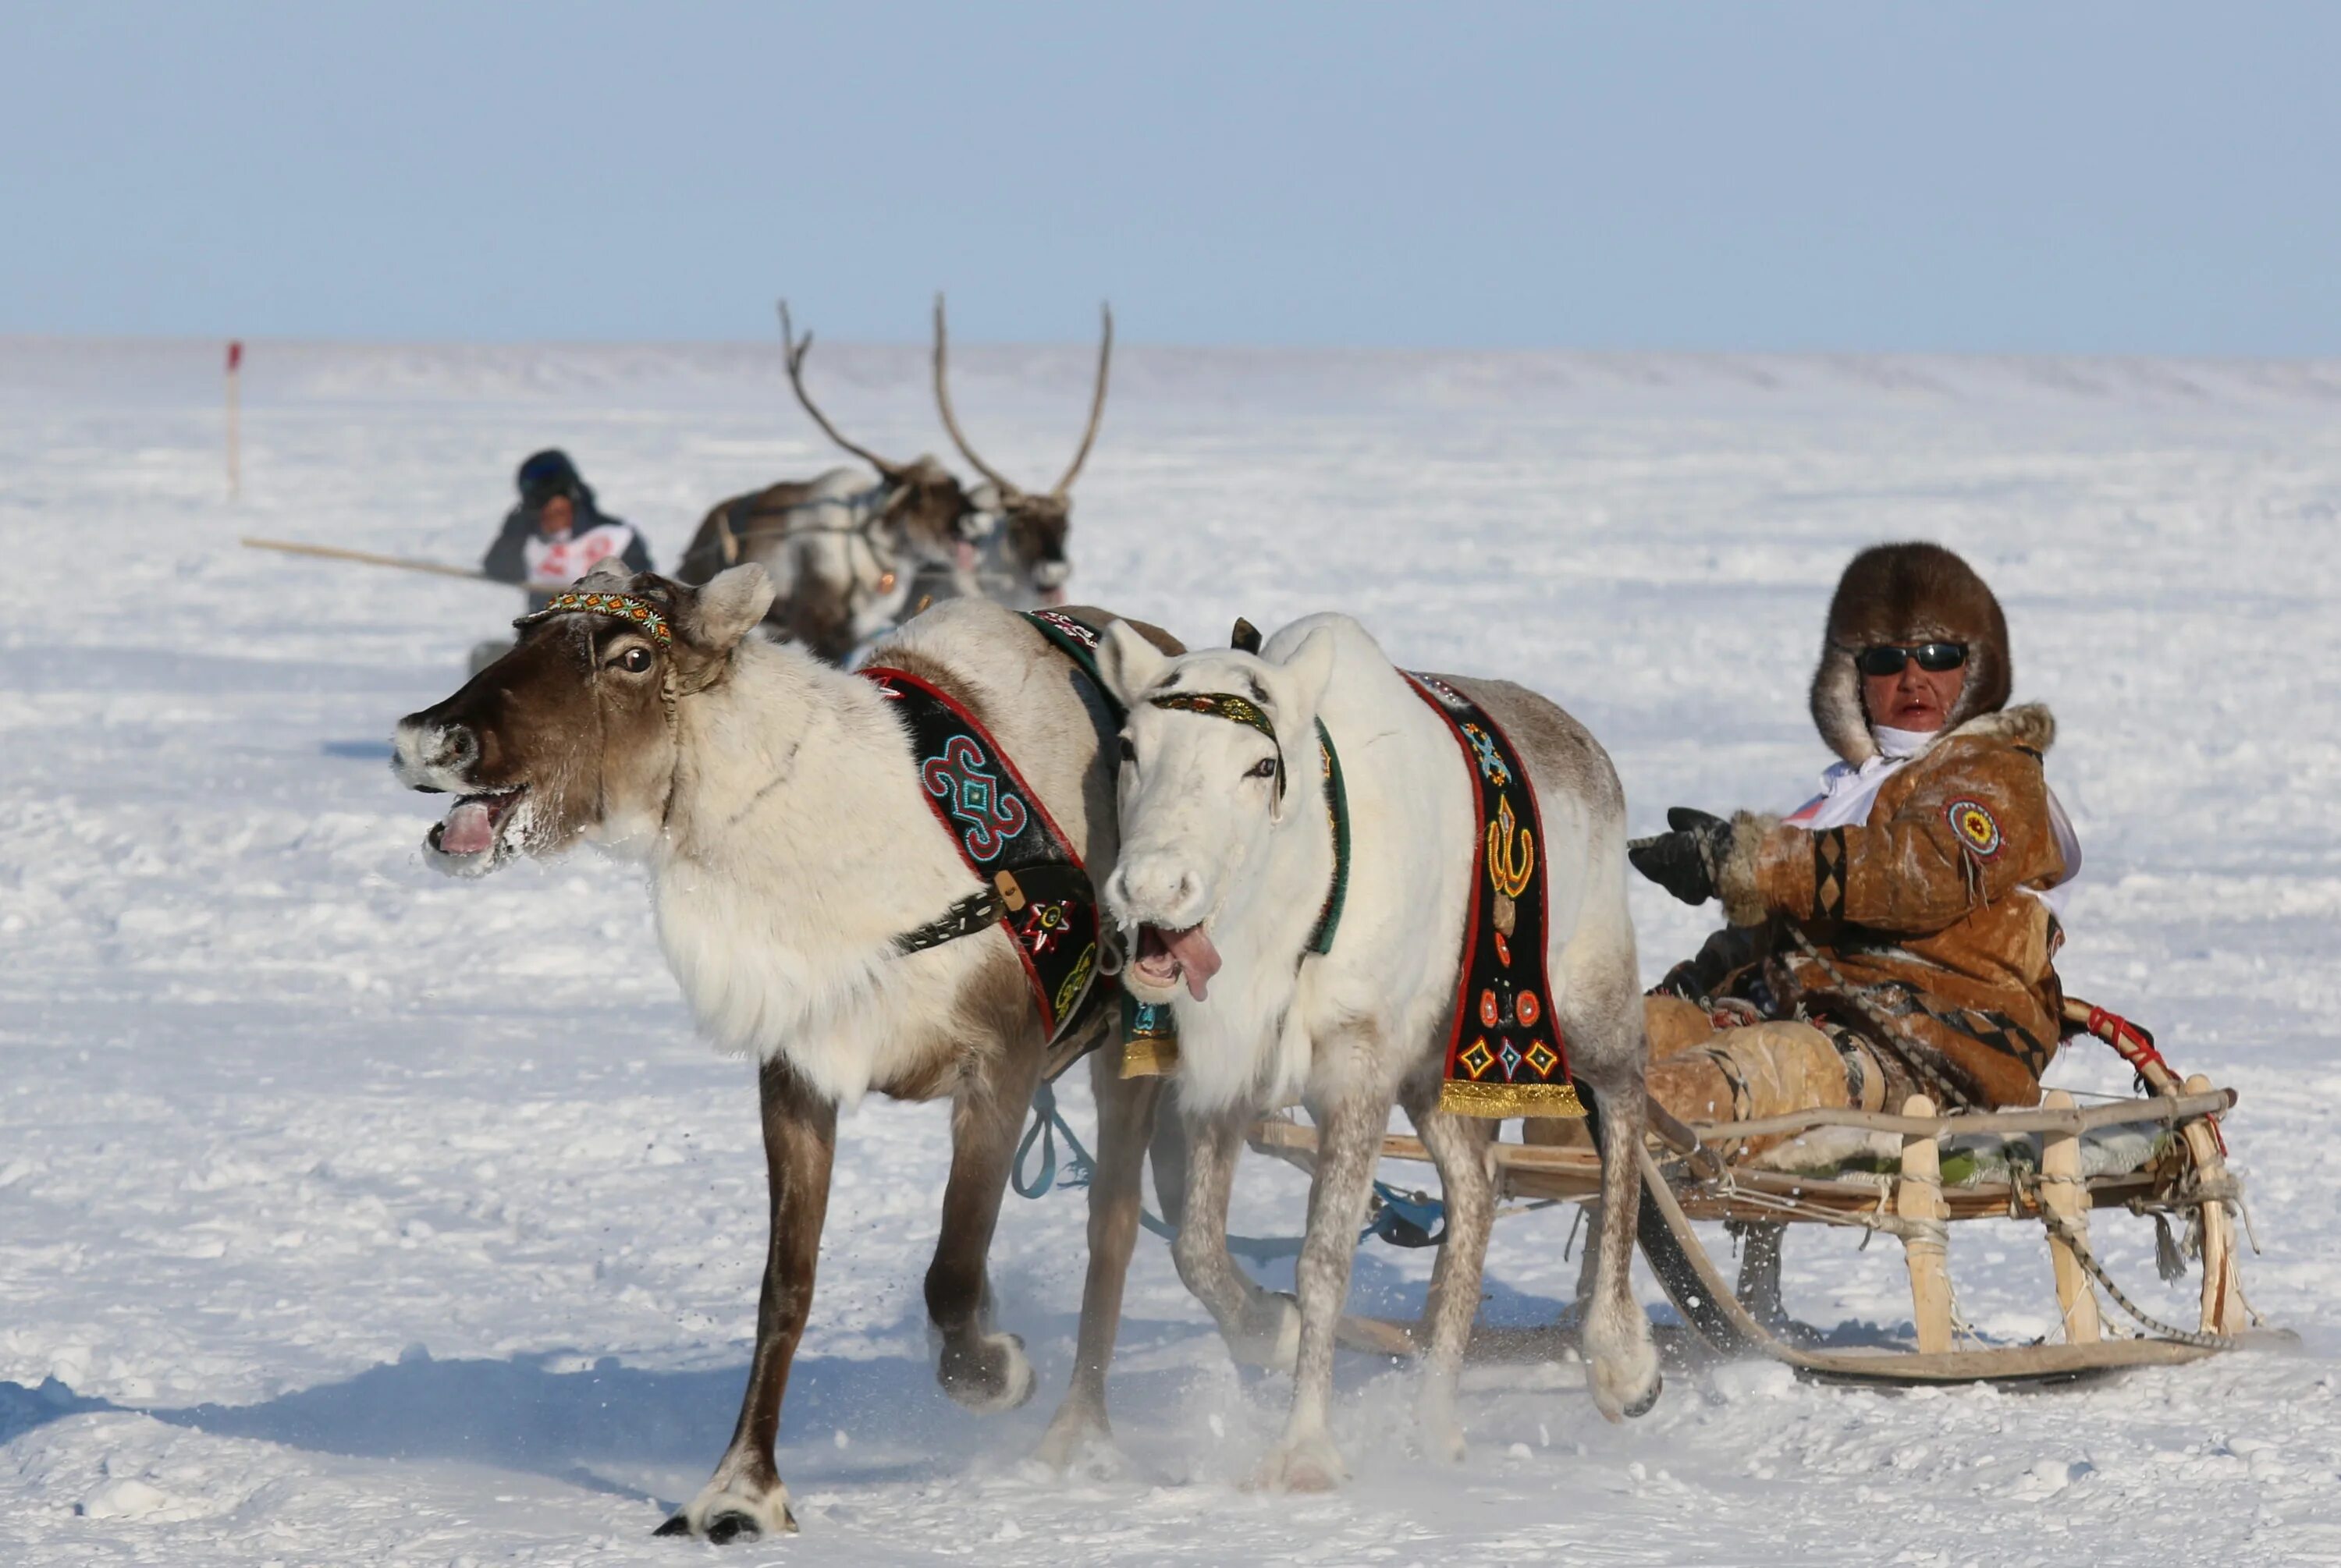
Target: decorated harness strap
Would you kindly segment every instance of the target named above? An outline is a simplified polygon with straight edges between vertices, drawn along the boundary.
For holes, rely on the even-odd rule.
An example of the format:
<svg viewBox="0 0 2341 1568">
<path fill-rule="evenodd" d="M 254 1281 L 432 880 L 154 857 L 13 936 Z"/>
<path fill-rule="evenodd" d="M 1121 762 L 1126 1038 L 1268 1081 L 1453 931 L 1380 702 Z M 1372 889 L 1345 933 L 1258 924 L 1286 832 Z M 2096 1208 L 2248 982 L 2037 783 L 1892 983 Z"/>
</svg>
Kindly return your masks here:
<svg viewBox="0 0 2341 1568">
<path fill-rule="evenodd" d="M 1094 887 L 1071 843 L 987 730 L 956 699 L 916 675 L 899 669 L 874 665 L 860 670 L 894 707 L 909 733 L 926 800 L 970 869 L 986 887 L 954 904 L 942 917 L 896 938 L 897 950 L 911 953 L 999 925 L 1006 929 L 1024 968 L 1050 1042 L 1059 1040 L 1081 1014 L 1099 968 L 1101 924 Z"/>
<path fill-rule="evenodd" d="M 1446 1056 L 1440 1107 L 1449 1113 L 1485 1117 L 1585 1116 L 1570 1075 L 1564 1041 L 1549 1006 L 1551 992 L 1547 973 L 1549 903 L 1548 873 L 1539 809 L 1531 779 L 1504 730 L 1479 705 L 1438 677 L 1408 672 L 1417 694 L 1445 719 L 1461 749 L 1475 786 L 1474 871 L 1454 1023 Z"/>
</svg>

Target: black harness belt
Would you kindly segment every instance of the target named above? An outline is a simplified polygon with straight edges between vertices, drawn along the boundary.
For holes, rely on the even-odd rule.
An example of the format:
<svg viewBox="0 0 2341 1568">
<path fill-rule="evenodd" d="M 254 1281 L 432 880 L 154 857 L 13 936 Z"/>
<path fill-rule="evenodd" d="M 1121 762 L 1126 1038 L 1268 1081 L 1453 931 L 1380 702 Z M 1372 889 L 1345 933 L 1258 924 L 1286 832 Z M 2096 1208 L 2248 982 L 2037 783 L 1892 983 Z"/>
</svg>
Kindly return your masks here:
<svg viewBox="0 0 2341 1568">
<path fill-rule="evenodd" d="M 983 888 L 957 901 L 941 917 L 895 938 L 896 950 L 908 955 L 1001 925 L 1007 931 L 1023 966 L 1051 1044 L 1060 1041 L 1087 1014 L 1099 970 L 1101 929 L 1096 893 L 1081 858 L 1042 803 L 982 725 L 956 699 L 924 680 L 902 670 L 873 665 L 861 670 L 893 705 L 906 728 L 928 803 Z M 1061 649 L 1067 638 L 1059 623 L 1089 629 L 1061 613 L 1046 611 L 1027 618 Z M 1076 660 L 1095 681 L 1088 660 Z"/>
</svg>

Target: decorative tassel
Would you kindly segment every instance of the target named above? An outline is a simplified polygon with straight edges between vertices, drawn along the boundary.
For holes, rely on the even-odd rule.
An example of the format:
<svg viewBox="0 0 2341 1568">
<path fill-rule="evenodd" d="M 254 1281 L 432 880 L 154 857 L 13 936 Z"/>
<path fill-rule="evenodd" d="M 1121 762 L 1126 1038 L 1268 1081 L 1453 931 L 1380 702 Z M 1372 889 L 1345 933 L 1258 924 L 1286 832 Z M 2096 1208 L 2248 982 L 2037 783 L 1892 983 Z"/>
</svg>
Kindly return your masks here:
<svg viewBox="0 0 2341 1568">
<path fill-rule="evenodd" d="M 2166 1215 L 2157 1211 L 2153 1216 L 2156 1232 L 2156 1262 L 2159 1276 L 2166 1282 L 2174 1282 L 2184 1278 L 2187 1272 L 2187 1266 Z"/>
</svg>

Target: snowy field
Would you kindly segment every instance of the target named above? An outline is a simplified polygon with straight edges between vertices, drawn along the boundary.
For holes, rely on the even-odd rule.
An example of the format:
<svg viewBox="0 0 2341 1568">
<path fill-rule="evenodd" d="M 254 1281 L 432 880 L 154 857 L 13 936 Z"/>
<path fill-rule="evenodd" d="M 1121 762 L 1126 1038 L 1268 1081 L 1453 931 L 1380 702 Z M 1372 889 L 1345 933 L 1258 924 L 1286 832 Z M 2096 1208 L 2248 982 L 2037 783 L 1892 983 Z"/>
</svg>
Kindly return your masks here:
<svg viewBox="0 0 2341 1568">
<path fill-rule="evenodd" d="M 2305 1345 L 2076 1391 L 1881 1394 L 1801 1385 L 1765 1365 L 1678 1374 L 1648 1419 L 1604 1425 L 1573 1367 L 1471 1373 L 1468 1469 L 1430 1468 L 1412 1451 L 1406 1374 L 1347 1359 L 1337 1422 L 1358 1479 L 1331 1498 L 1261 1498 L 1240 1486 L 1281 1416 L 1282 1381 L 1233 1370 L 1156 1242 L 1141 1244 L 1114 1384 L 1121 1472 L 1051 1478 L 1025 1460 L 1065 1382 L 1081 1277 L 1082 1202 L 1011 1203 L 993 1262 L 1004 1323 L 1028 1338 L 1042 1393 L 1010 1416 L 970 1416 L 932 1384 L 919 1289 L 946 1166 L 942 1109 L 869 1104 L 844 1126 L 818 1300 L 788 1402 L 781 1457 L 804 1533 L 729 1550 L 750 1563 L 2341 1563 L 2341 1210 L 2335 1205 L 2341 895 L 2341 365 L 1175 352 L 1127 349 L 1075 516 L 1075 596 L 1154 619 L 1200 642 L 1327 606 L 1361 614 L 1402 663 L 1519 678 L 1567 704 L 1609 745 L 1643 832 L 1672 804 L 1792 806 L 1825 759 L 1804 703 L 1828 589 L 1857 545 L 1925 535 L 1968 552 L 2010 610 L 2019 697 L 2051 701 L 2064 731 L 2048 766 L 2087 849 L 2063 966 L 2070 988 L 2155 1027 L 2173 1060 L 2242 1091 L 2231 1128 L 2266 1250 L 2245 1276 L 2254 1305 Z M 631 877 L 587 854 L 459 886 L 419 861 L 433 804 L 395 789 L 384 764 L 393 720 L 453 689 L 465 649 L 516 611 L 509 590 L 242 551 L 240 531 L 470 561 L 503 512 L 518 458 L 556 442 L 669 561 L 712 500 L 829 463 L 764 349 L 454 350 L 256 345 L 247 365 L 245 500 L 224 499 L 214 346 L 0 341 L 0 533 L 18 590 L 0 622 L 0 1564 L 671 1563 L 707 1553 L 648 1533 L 700 1484 L 728 1436 L 749 1354 L 764 1224 L 752 1075 L 693 1039 Z M 1080 429 L 1090 351 L 964 351 L 959 407 L 990 459 L 1031 483 L 1053 480 Z M 939 444 L 918 352 L 822 346 L 811 373 L 856 439 L 903 456 Z M 1789 1250 L 1790 1306 L 1848 1334 L 1908 1321 L 1897 1249 L 1800 1232 Z M 2037 1229 L 1977 1224 L 1952 1241 L 1966 1318 L 2004 1342 L 2047 1333 L 2055 1312 Z M 1541 1323 L 1569 1291 L 1564 1216 L 1507 1219 L 1489 1259 L 1490 1320 Z M 2193 1287 L 2158 1282 L 2146 1224 L 2105 1215 L 2100 1247 L 2134 1293 L 2191 1322 Z M 1254 1159 L 1239 1186 L 1239 1231 L 1295 1229 L 1300 1182 Z M 1356 1296 L 1384 1313 L 1419 1302 L 1427 1258 L 1368 1245 Z M 1695 942 L 1700 918 L 1638 886 L 1646 976 Z M 2110 1054 L 2082 1047 L 2052 1080 L 2096 1092 L 2125 1085 Z"/>
</svg>

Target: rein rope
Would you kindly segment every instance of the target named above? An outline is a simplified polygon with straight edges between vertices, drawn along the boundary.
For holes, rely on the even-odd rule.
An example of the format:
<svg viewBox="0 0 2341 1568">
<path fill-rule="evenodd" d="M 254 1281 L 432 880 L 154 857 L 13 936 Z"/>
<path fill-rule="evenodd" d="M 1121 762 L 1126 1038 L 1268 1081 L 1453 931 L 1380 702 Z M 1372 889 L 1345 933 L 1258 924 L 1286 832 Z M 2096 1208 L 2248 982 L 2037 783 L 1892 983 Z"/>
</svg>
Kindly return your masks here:
<svg viewBox="0 0 2341 1568">
<path fill-rule="evenodd" d="M 1011 1169 L 1011 1186 L 1020 1197 L 1036 1200 L 1055 1190 L 1088 1189 L 1094 1180 L 1095 1161 L 1059 1107 L 1052 1082 L 1042 1080 L 1032 1100 L 1034 1119 L 1017 1147 Z M 1370 1216 L 1358 1237 L 1378 1236 L 1392 1245 L 1413 1248 L 1439 1245 L 1445 1238 L 1445 1205 L 1421 1191 L 1406 1192 L 1377 1178 L 1373 1183 Z M 1261 1237 L 1230 1235 L 1224 1239 L 1230 1254 L 1261 1264 L 1299 1256 L 1304 1237 Z M 1144 1229 L 1166 1241 L 1175 1240 L 1178 1230 L 1141 1202 L 1140 1221 Z M 1038 1145 L 1041 1168 L 1027 1176 L 1028 1156 Z M 1066 1146 L 1061 1166 L 1055 1142 L 1061 1136 Z"/>
</svg>

